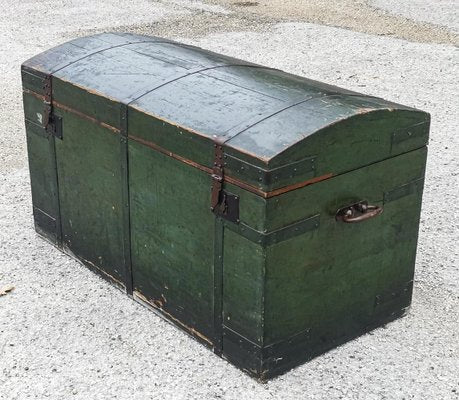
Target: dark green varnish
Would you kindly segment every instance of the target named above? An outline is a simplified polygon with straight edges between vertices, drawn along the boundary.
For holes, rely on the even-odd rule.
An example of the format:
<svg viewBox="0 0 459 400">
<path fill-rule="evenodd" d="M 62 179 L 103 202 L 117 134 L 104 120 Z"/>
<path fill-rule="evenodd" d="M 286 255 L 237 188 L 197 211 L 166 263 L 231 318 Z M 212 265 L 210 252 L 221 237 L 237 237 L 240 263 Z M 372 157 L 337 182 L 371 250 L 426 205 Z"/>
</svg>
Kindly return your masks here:
<svg viewBox="0 0 459 400">
<path fill-rule="evenodd" d="M 111 33 L 79 38 L 45 52 L 25 62 L 22 67 L 25 113 L 35 225 L 38 232 L 140 301 L 146 302 L 219 354 L 263 381 L 362 333 L 402 315 L 410 305 L 430 117 L 428 113 L 160 38 Z M 233 220 L 210 210 L 215 144 L 224 143 L 224 193 L 239 198 L 239 219 Z M 363 200 L 384 209 L 383 213 L 360 223 L 345 223 L 334 218 L 337 210 Z M 45 122 L 46 82 L 51 82 L 51 121 Z"/>
</svg>

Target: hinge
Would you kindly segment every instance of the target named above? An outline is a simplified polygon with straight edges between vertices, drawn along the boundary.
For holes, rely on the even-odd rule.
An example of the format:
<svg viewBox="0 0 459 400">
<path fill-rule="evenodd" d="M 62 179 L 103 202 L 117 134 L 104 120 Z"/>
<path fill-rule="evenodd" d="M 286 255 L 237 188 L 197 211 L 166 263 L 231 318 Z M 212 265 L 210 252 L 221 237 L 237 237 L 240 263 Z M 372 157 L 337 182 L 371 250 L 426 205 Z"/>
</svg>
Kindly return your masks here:
<svg viewBox="0 0 459 400">
<path fill-rule="evenodd" d="M 61 139 L 63 138 L 62 125 L 62 118 L 54 115 L 53 111 L 52 90 L 52 75 L 47 75 L 44 79 L 43 85 L 44 101 L 44 106 L 43 113 L 42 124 L 47 133 Z"/>
<path fill-rule="evenodd" d="M 239 223 L 239 197 L 223 190 L 224 175 L 223 148 L 223 143 L 215 143 L 214 146 L 215 150 L 214 161 L 212 170 L 211 205 L 211 210 L 217 215 L 232 222 Z"/>
</svg>

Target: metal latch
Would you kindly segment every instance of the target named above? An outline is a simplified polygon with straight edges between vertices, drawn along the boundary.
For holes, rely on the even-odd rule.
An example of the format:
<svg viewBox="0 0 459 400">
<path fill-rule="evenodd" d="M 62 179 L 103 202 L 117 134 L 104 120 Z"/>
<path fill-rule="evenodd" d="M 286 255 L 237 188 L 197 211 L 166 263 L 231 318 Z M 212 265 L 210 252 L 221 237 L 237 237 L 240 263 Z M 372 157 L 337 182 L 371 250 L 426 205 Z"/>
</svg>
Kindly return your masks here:
<svg viewBox="0 0 459 400">
<path fill-rule="evenodd" d="M 225 191 L 221 191 L 220 196 L 220 200 L 218 204 L 214 209 L 213 212 L 217 215 L 227 220 L 235 223 L 239 223 L 239 196 L 229 193 Z"/>
<path fill-rule="evenodd" d="M 211 178 L 212 178 L 211 199 L 211 210 L 217 215 L 225 219 L 235 223 L 239 223 L 239 196 L 227 192 L 223 190 L 224 175 L 223 148 L 223 143 L 214 143 L 215 151 L 214 161 Z"/>
</svg>

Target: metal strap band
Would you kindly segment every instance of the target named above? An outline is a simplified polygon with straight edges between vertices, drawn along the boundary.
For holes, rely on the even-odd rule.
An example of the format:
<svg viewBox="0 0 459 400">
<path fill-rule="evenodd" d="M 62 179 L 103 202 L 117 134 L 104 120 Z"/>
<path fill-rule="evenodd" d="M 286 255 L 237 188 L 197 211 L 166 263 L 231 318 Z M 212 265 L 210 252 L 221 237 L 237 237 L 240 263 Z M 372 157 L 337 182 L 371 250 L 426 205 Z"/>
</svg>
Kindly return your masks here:
<svg viewBox="0 0 459 400">
<path fill-rule="evenodd" d="M 46 129 L 47 129 L 50 122 L 52 111 L 52 75 L 47 75 L 45 76 L 43 84 L 44 102 L 44 107 L 42 121 L 42 126 Z"/>
<path fill-rule="evenodd" d="M 211 211 L 216 211 L 216 208 L 219 203 L 221 193 L 223 185 L 224 174 L 223 167 L 223 147 L 221 142 L 217 142 L 214 144 L 215 152 L 214 161 L 213 165 L 212 174 Z"/>
<path fill-rule="evenodd" d="M 129 105 L 150 93 L 174 82 L 190 76 L 199 74 L 207 71 L 221 68 L 236 67 L 241 67 L 262 69 L 271 70 L 276 70 L 278 69 L 258 65 L 254 64 L 223 64 L 214 65 L 202 66 L 189 70 L 187 72 L 178 75 L 165 82 L 162 83 L 157 86 L 148 89 L 139 94 L 134 93 L 126 100 L 128 105 Z"/>
<path fill-rule="evenodd" d="M 143 41 L 139 41 L 124 43 L 116 45 L 106 46 L 108 47 L 102 47 L 95 51 L 88 53 L 81 57 L 77 57 L 66 63 L 62 65 L 56 65 L 50 74 L 53 74 L 66 68 L 76 63 L 92 56 L 103 52 L 109 50 L 116 48 L 125 47 L 133 44 L 152 43 L 157 44 L 172 43 L 168 41 L 157 41 L 145 40 Z M 81 48 L 81 47 L 73 43 L 70 43 L 76 47 Z"/>
<path fill-rule="evenodd" d="M 131 253 L 130 228 L 130 217 L 129 178 L 129 159 L 127 138 L 128 122 L 128 106 L 122 103 L 120 111 L 120 159 L 122 193 L 122 207 L 123 229 L 123 250 L 125 282 L 126 292 L 131 296 L 133 292 L 133 279 Z"/>
</svg>

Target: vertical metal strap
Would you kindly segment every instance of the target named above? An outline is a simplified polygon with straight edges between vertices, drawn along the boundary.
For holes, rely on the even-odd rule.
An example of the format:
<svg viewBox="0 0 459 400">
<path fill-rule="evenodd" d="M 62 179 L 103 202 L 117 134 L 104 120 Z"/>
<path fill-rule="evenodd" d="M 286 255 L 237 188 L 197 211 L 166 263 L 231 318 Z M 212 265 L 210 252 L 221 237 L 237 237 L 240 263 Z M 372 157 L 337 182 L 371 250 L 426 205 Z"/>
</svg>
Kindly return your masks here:
<svg viewBox="0 0 459 400">
<path fill-rule="evenodd" d="M 213 320 L 214 342 L 214 352 L 219 355 L 222 355 L 223 345 L 223 257 L 224 235 L 224 224 L 222 218 L 216 216 L 215 220 L 214 239 L 214 258 L 213 281 Z"/>
<path fill-rule="evenodd" d="M 44 105 L 44 108 L 42 116 L 42 126 L 47 129 L 51 119 L 52 111 L 52 75 L 46 75 L 43 82 Z"/>
<path fill-rule="evenodd" d="M 57 150 L 56 148 L 57 144 L 54 136 L 50 135 L 48 138 L 52 164 L 53 168 L 53 178 L 55 181 L 55 193 L 56 215 L 55 214 L 56 222 L 56 241 L 58 246 L 62 247 L 63 243 L 62 224 L 61 210 L 60 203 L 59 175 L 58 167 L 57 162 Z"/>
<path fill-rule="evenodd" d="M 211 203 L 211 211 L 216 212 L 217 207 L 220 201 L 221 193 L 223 185 L 224 174 L 223 167 L 223 144 L 217 141 L 214 145 L 215 150 L 213 167 L 212 172 L 212 180 Z"/>
<path fill-rule="evenodd" d="M 125 104 L 121 104 L 120 121 L 120 149 L 122 198 L 123 237 L 123 246 L 125 281 L 126 290 L 129 295 L 132 295 L 133 291 L 133 282 L 131 256 L 130 223 L 129 187 L 129 170 L 128 147 L 128 142 L 127 138 L 128 132 L 128 106 Z"/>
<path fill-rule="evenodd" d="M 211 205 L 211 211 L 215 213 L 214 246 L 213 292 L 213 321 L 214 343 L 214 352 L 221 356 L 223 349 L 223 272 L 223 245 L 224 225 L 222 220 L 218 215 L 218 207 L 220 202 L 224 176 L 223 173 L 223 144 L 217 141 L 214 145 L 214 160 L 212 172 Z"/>
<path fill-rule="evenodd" d="M 51 134 L 47 136 L 53 169 L 53 178 L 55 182 L 54 193 L 55 198 L 56 212 L 55 219 L 56 217 L 56 226 L 55 230 L 56 238 L 56 243 L 60 248 L 63 243 L 62 227 L 59 192 L 59 178 L 58 174 L 56 140 L 55 141 L 54 129 Z M 51 123 L 53 109 L 52 108 L 52 75 L 49 74 L 44 77 L 43 84 L 44 106 L 42 116 L 42 125 L 48 134 Z"/>
</svg>

